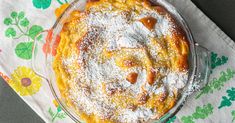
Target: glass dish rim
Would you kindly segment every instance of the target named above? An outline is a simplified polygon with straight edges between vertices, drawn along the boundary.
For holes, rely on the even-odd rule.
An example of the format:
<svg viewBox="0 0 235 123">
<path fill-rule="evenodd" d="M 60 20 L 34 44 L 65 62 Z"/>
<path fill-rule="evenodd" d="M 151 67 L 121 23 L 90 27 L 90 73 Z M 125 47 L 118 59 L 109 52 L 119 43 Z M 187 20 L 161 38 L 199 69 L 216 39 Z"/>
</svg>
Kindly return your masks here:
<svg viewBox="0 0 235 123">
<path fill-rule="evenodd" d="M 172 5 L 168 2 L 164 0 L 149 0 L 152 2 L 162 6 L 168 10 L 169 12 L 180 25 L 183 29 L 189 41 L 190 49 L 190 53 L 192 61 L 189 62 L 193 62 L 191 65 L 192 69 L 190 75 L 189 75 L 185 90 L 191 86 L 195 79 L 195 76 L 197 68 L 197 55 L 195 48 L 196 42 L 195 42 L 190 29 L 188 26 L 188 25 L 183 17 L 177 9 Z M 183 107 L 184 103 L 189 95 L 190 94 L 187 94 L 183 93 L 181 97 L 177 101 L 177 102 L 173 108 L 172 108 L 164 115 L 159 119 L 157 120 L 152 120 L 148 122 L 154 122 L 158 121 L 163 122 L 165 121 L 174 115 Z M 42 77 L 46 79 L 49 85 L 53 95 L 65 113 L 76 122 L 82 122 L 74 112 L 72 112 L 69 110 L 67 105 L 63 103 L 56 93 L 51 81 L 48 78 Z M 54 25 L 53 25 L 51 29 L 54 30 L 56 29 L 58 25 L 60 25 L 62 18 L 68 13 L 71 8 L 77 5 L 79 1 L 83 1 L 81 0 L 74 0 L 69 6 L 61 15 L 56 21 Z M 167 7 L 171 8 L 171 13 L 170 11 Z"/>
</svg>

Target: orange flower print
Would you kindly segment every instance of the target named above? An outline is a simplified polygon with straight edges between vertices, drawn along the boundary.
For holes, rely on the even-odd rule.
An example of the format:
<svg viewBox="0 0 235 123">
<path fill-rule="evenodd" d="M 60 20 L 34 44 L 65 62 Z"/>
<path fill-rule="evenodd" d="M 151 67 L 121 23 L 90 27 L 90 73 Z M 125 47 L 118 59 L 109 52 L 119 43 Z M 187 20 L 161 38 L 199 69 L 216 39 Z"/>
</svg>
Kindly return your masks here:
<svg viewBox="0 0 235 123">
<path fill-rule="evenodd" d="M 69 5 L 70 4 L 66 3 L 64 4 L 63 4 L 58 8 L 55 10 L 55 14 L 57 18 L 61 16 L 62 13 L 66 10 Z"/>
<path fill-rule="evenodd" d="M 52 54 L 52 56 L 55 56 L 56 54 L 56 50 L 59 44 L 60 40 L 60 36 L 58 35 L 57 35 L 55 40 L 52 45 L 52 47 L 51 47 L 53 32 L 52 28 L 51 30 L 48 31 L 48 34 L 46 38 L 46 42 L 43 46 L 42 49 L 45 55 L 47 56 L 48 54 Z"/>
<path fill-rule="evenodd" d="M 10 82 L 10 78 L 2 73 L 3 72 L 0 72 L 0 76 L 7 82 Z"/>
</svg>

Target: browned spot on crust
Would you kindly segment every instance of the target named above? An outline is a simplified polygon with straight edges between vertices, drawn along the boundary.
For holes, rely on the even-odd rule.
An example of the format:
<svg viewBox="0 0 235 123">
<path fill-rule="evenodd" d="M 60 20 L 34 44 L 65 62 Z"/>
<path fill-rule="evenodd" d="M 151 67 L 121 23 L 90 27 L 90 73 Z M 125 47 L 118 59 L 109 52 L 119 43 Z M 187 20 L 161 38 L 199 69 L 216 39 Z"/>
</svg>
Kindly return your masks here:
<svg viewBox="0 0 235 123">
<path fill-rule="evenodd" d="M 143 0 L 142 4 L 143 4 L 144 7 L 150 7 L 152 4 L 150 0 Z"/>
<path fill-rule="evenodd" d="M 88 51 L 88 47 L 92 45 L 93 43 L 94 42 L 95 42 L 99 34 L 96 32 L 98 32 L 97 29 L 94 28 L 93 30 L 89 31 L 86 33 L 84 35 L 78 42 L 77 40 L 77 46 L 79 50 L 82 50 L 86 52 Z"/>
<path fill-rule="evenodd" d="M 127 59 L 128 60 L 124 60 L 123 63 L 124 66 L 129 68 L 130 67 L 136 66 L 136 63 L 134 61 Z"/>
<path fill-rule="evenodd" d="M 84 34 L 83 38 L 82 38 L 78 41 L 76 43 L 77 47 L 79 51 L 82 50 L 88 51 L 87 50 L 88 46 L 84 46 L 83 42 L 84 44 L 84 38 L 87 37 L 88 33 L 88 32 Z"/>
<path fill-rule="evenodd" d="M 122 88 L 118 83 L 114 82 L 112 83 L 107 83 L 104 88 L 105 88 L 105 91 L 108 96 L 111 96 L 117 93 L 121 93 L 125 91 L 126 90 Z M 112 85 L 113 84 L 115 85 Z"/>
<path fill-rule="evenodd" d="M 137 106 L 133 104 L 129 104 L 128 106 L 127 104 L 127 108 L 133 110 L 131 111 L 135 111 L 137 107 Z"/>
<path fill-rule="evenodd" d="M 182 71 L 183 71 L 188 69 L 188 65 L 187 60 L 188 56 L 186 55 L 183 55 L 179 56 L 179 57 L 176 64 L 179 66 L 177 66 L 181 72 Z"/>
<path fill-rule="evenodd" d="M 153 85 L 155 80 L 156 74 L 155 76 L 156 72 L 152 69 L 150 69 L 147 73 L 147 82 L 151 85 Z"/>
<path fill-rule="evenodd" d="M 130 82 L 131 84 L 135 84 L 137 80 L 138 74 L 139 73 L 131 72 L 133 73 L 129 73 L 127 76 L 126 80 Z"/>
<path fill-rule="evenodd" d="M 139 20 L 144 26 L 150 30 L 152 30 L 155 26 L 156 22 L 157 24 L 157 19 L 154 18 L 150 16 L 148 17 L 146 17 Z"/>
<path fill-rule="evenodd" d="M 155 10 L 160 14 L 168 18 L 171 23 L 173 26 L 172 30 L 171 31 L 171 36 L 168 38 L 166 38 L 166 42 L 169 44 L 171 44 L 169 47 L 171 52 L 173 52 L 176 54 L 171 58 L 170 59 L 172 60 L 170 60 L 172 64 L 172 70 L 181 71 L 189 70 L 188 69 L 188 62 L 189 46 L 189 42 L 186 36 L 186 33 L 181 26 L 181 24 L 175 19 L 173 15 L 172 15 L 163 7 L 159 5 L 155 6 L 154 5 Z"/>
<path fill-rule="evenodd" d="M 155 10 L 161 15 L 166 15 L 168 13 L 166 9 L 161 6 L 155 6 Z"/>
<path fill-rule="evenodd" d="M 168 95 L 168 93 L 166 91 L 162 93 L 159 95 L 159 100 L 160 102 L 164 102 L 166 99 Z"/>
<path fill-rule="evenodd" d="M 150 96 L 146 93 L 148 92 L 143 92 L 139 94 L 138 95 L 137 100 L 138 98 L 137 102 L 139 105 L 143 105 L 144 104 L 148 101 L 149 97 Z"/>
</svg>

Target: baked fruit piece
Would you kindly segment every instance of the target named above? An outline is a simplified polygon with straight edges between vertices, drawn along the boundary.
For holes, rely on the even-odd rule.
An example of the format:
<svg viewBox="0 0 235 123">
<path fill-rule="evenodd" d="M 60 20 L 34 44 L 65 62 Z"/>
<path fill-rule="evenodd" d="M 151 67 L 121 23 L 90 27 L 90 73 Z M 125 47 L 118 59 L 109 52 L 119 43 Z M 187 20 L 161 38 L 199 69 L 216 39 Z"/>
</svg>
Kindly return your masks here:
<svg viewBox="0 0 235 123">
<path fill-rule="evenodd" d="M 180 96 L 180 92 L 184 87 L 188 78 L 188 61 L 189 45 L 185 33 L 170 14 L 162 6 L 152 5 L 148 0 L 89 0 L 84 11 L 80 11 L 76 10 L 72 12 L 65 22 L 60 33 L 60 41 L 57 48 L 53 66 L 57 79 L 57 83 L 62 96 L 68 106 L 74 109 L 83 121 L 90 123 L 96 123 L 100 122 L 104 123 L 119 122 L 127 123 L 142 122 L 146 122 L 154 119 L 158 119 L 166 113 L 176 104 L 177 100 Z"/>
</svg>

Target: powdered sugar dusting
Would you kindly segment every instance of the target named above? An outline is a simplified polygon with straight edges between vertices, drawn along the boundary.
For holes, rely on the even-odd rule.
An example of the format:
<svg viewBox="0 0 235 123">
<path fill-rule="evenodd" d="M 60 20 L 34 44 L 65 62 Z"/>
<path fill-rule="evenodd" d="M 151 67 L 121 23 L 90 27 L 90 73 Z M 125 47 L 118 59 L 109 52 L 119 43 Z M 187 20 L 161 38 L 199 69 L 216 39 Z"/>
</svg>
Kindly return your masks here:
<svg viewBox="0 0 235 123">
<path fill-rule="evenodd" d="M 150 109 L 144 108 L 140 108 L 135 111 L 133 111 L 126 109 L 123 110 L 121 115 L 118 117 L 120 122 L 136 123 L 141 121 L 144 122 L 148 121 L 152 116 L 153 118 L 154 114 Z"/>
<path fill-rule="evenodd" d="M 149 94 L 158 94 L 175 89 L 180 89 L 185 86 L 187 78 L 187 73 L 181 73 L 179 72 L 175 73 L 165 69 L 167 68 L 160 68 L 156 69 L 163 77 L 163 79 L 156 79 L 154 85 L 150 85 L 146 82 L 148 73 L 147 72 L 147 66 L 136 66 L 124 69 L 117 65 L 116 60 L 115 62 L 117 56 L 125 54 L 116 54 L 110 58 L 107 56 L 103 55 L 104 49 L 108 50 L 110 52 L 117 52 L 123 48 L 128 49 L 127 55 L 131 55 L 136 57 L 140 64 L 146 64 L 145 61 L 140 61 L 148 55 L 157 62 L 158 58 L 156 51 L 158 50 L 157 47 L 151 47 L 151 38 L 157 37 L 159 38 L 171 34 L 171 23 L 167 17 L 160 15 L 154 11 L 144 10 L 139 14 L 133 12 L 127 13 L 123 11 L 114 11 L 110 12 L 111 8 L 106 11 L 101 11 L 89 10 L 91 11 L 87 17 L 81 21 L 85 21 L 88 28 L 88 34 L 83 37 L 83 41 L 79 46 L 80 51 L 79 54 L 74 53 L 71 57 L 63 59 L 63 63 L 69 73 L 73 73 L 76 75 L 71 75 L 70 85 L 69 96 L 79 109 L 89 115 L 94 114 L 98 116 L 102 119 L 111 119 L 118 122 L 132 123 L 133 122 L 147 121 L 157 114 L 157 110 L 152 110 L 143 105 L 136 108 L 136 110 L 131 110 L 118 105 L 112 101 L 110 96 L 114 93 L 127 93 L 131 95 L 131 98 L 137 99 L 139 94 L 145 92 Z M 142 17 L 152 16 L 158 21 L 153 30 L 149 30 L 139 21 Z M 133 72 L 138 74 L 137 80 L 134 85 L 127 81 L 126 77 Z M 80 69 L 71 69 L 71 65 L 75 63 L 80 64 Z M 132 49 L 142 49 L 147 47 L 150 51 L 150 54 L 145 53 L 146 50 L 132 51 Z"/>
<path fill-rule="evenodd" d="M 168 85 L 171 90 L 176 89 L 182 89 L 185 85 L 187 82 L 188 75 L 187 72 L 183 73 L 171 72 L 167 74 L 167 75 L 163 80 L 164 83 Z"/>
<path fill-rule="evenodd" d="M 110 13 L 109 10 L 107 13 L 106 11 L 102 12 L 97 12 L 89 14 L 88 19 L 88 25 L 91 27 L 98 27 L 104 29 L 101 33 L 101 37 L 107 42 L 107 48 L 111 50 L 113 50 L 124 47 L 127 48 L 138 48 L 142 46 L 142 43 L 149 43 L 149 37 L 155 37 L 155 36 L 159 37 L 163 36 L 168 35 L 172 32 L 170 32 L 171 28 L 171 23 L 168 19 L 167 17 L 162 16 L 158 14 L 154 11 L 150 11 L 143 10 L 143 12 L 139 15 L 134 14 L 136 13 L 129 13 L 121 12 L 119 11 Z M 139 21 L 141 18 L 151 16 L 156 18 L 157 19 L 157 23 L 154 29 L 150 31 Z"/>
</svg>

